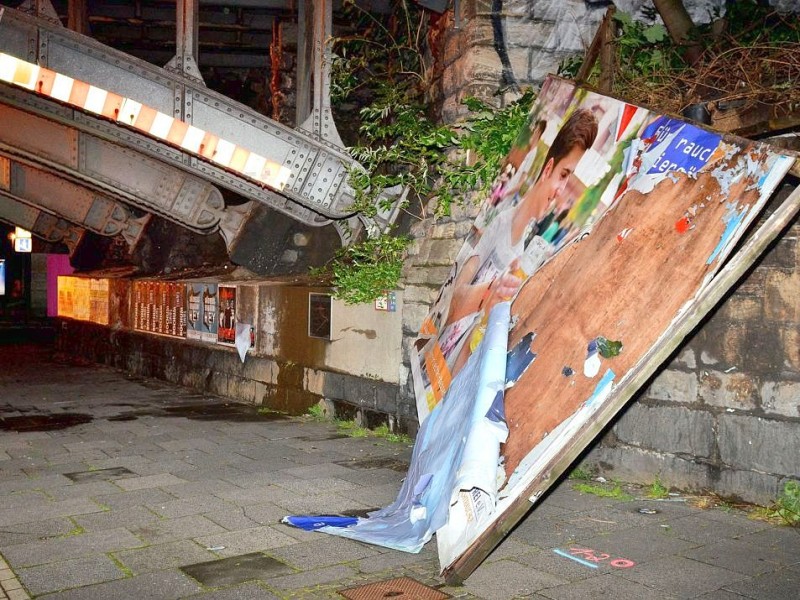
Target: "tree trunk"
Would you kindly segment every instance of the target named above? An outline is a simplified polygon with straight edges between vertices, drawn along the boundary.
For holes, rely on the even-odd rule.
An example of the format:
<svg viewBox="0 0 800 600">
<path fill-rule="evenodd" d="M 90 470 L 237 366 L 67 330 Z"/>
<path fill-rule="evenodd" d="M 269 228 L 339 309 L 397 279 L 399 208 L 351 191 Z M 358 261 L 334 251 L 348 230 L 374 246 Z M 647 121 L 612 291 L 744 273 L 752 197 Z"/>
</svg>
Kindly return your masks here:
<svg viewBox="0 0 800 600">
<path fill-rule="evenodd" d="M 686 49 L 685 58 L 690 65 L 696 64 L 700 57 L 702 51 L 698 41 L 691 39 L 691 33 L 695 29 L 695 25 L 692 20 L 685 7 L 682 0 L 653 0 L 653 4 L 663 20 L 672 40 L 677 44 L 685 45 Z"/>
</svg>

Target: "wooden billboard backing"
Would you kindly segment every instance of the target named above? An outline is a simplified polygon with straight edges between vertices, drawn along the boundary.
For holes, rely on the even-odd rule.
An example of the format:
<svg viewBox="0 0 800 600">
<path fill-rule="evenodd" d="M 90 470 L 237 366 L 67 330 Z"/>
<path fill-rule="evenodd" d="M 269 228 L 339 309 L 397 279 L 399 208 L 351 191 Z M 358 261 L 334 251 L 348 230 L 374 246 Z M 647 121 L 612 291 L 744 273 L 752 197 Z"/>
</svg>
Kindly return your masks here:
<svg viewBox="0 0 800 600">
<path fill-rule="evenodd" d="M 664 332 L 659 339 L 625 375 L 596 413 L 584 423 L 562 451 L 552 458 L 510 503 L 494 521 L 471 545 L 443 570 L 443 575 L 448 584 L 459 584 L 475 570 L 494 548 L 530 510 L 533 503 L 551 487 L 581 453 L 678 347 L 682 341 L 723 298 L 800 211 L 800 188 L 795 188 L 770 217 L 753 234 L 679 315 Z M 799 166 L 797 160 L 790 171 L 797 172 Z"/>
</svg>

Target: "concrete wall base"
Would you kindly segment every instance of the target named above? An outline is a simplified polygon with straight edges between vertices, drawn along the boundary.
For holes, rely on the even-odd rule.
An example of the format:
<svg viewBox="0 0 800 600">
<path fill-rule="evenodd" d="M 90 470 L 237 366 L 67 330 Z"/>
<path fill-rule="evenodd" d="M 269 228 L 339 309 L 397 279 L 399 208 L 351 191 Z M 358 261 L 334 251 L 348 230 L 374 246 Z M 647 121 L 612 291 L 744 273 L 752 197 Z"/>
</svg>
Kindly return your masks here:
<svg viewBox="0 0 800 600">
<path fill-rule="evenodd" d="M 414 434 L 418 428 L 416 415 L 401 409 L 398 385 L 343 373 L 309 368 L 289 361 L 278 361 L 270 357 L 248 355 L 243 364 L 234 349 L 180 339 L 106 327 L 86 322 L 59 320 L 56 327 L 56 349 L 63 354 L 110 366 L 135 375 L 163 380 L 209 394 L 266 407 L 293 415 L 305 414 L 313 406 L 322 402 L 326 416 L 347 420 L 356 419 L 361 425 L 373 428 L 385 423 L 393 432 Z"/>
</svg>

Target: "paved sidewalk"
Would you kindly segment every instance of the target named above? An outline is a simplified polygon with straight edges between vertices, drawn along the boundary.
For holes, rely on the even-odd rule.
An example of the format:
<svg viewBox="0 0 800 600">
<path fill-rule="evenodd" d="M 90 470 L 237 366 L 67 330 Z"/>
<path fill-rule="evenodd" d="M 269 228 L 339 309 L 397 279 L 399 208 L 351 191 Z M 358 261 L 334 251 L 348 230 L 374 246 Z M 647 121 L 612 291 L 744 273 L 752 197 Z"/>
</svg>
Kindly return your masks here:
<svg viewBox="0 0 800 600">
<path fill-rule="evenodd" d="M 332 424 L 259 413 L 255 408 L 206 397 L 159 382 L 131 378 L 110 369 L 51 362 L 42 350 L 0 345 L 0 556 L 0 600 L 33 597 L 51 600 L 147 598 L 258 599 L 281 598 L 340 598 L 340 589 L 406 576 L 456 597 L 495 600 L 515 598 L 643 598 L 785 599 L 800 597 L 800 531 L 748 519 L 743 512 L 696 509 L 679 497 L 666 501 L 609 499 L 576 492 L 573 481 L 565 481 L 509 536 L 461 588 L 446 587 L 439 577 L 434 541 L 416 556 L 317 533 L 303 532 L 278 523 L 284 515 L 303 513 L 357 513 L 386 505 L 394 499 L 410 456 L 410 447 L 381 439 L 342 437 Z"/>
</svg>

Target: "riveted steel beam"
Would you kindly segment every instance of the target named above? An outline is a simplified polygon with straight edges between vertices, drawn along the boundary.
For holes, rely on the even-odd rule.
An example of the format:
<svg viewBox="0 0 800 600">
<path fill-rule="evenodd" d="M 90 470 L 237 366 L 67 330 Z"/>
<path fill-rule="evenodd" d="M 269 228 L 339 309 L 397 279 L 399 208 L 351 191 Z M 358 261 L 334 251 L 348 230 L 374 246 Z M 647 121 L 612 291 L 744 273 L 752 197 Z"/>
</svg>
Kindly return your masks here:
<svg viewBox="0 0 800 600">
<path fill-rule="evenodd" d="M 183 167 L 182 154 L 173 147 L 145 135 L 100 119 L 94 118 L 82 112 L 52 101 L 48 98 L 31 94 L 22 90 L 0 83 L 0 105 L 4 104 L 64 125 L 77 131 L 86 131 L 90 137 L 108 141 L 116 145 L 124 142 L 130 153 L 143 155 L 142 160 L 151 160 L 150 157 L 158 157 L 162 168 L 171 169 L 175 166 Z M 207 180 L 223 182 L 229 188 L 248 198 L 271 198 L 268 206 L 304 223 L 314 226 L 322 226 L 330 223 L 331 219 L 296 203 L 287 198 L 267 189 L 262 185 L 236 175 L 225 169 L 209 163 L 192 159 L 198 173 Z M 220 223 L 227 223 L 224 217 Z M 4 129 L 0 127 L 0 137 Z M 169 215 L 161 215 L 169 219 Z"/>
<path fill-rule="evenodd" d="M 0 51 L 142 104 L 182 123 L 212 134 L 232 145 L 260 155 L 278 166 L 285 175 L 278 184 L 260 182 L 226 165 L 220 166 L 215 157 L 191 152 L 179 146 L 134 132 L 124 123 L 124 114 L 115 124 L 84 111 L 74 110 L 72 115 L 64 115 L 60 104 L 41 107 L 54 119 L 72 118 L 75 126 L 196 174 L 312 225 L 325 225 L 332 219 L 350 218 L 353 191 L 347 182 L 348 169 L 360 168 L 341 146 L 323 137 L 284 126 L 186 77 L 141 61 L 76 33 L 8 8 L 0 23 Z"/>
<path fill-rule="evenodd" d="M 317 140 L 322 140 L 339 146 L 343 145 L 332 115 L 330 98 L 331 64 L 332 55 L 330 46 L 333 33 L 333 0 L 300 0 L 298 22 L 299 31 L 298 40 L 298 127 L 308 132 Z M 311 107 L 308 115 L 308 75 L 310 71 L 313 81 L 313 89 Z"/>
<path fill-rule="evenodd" d="M 123 201 L 157 214 L 199 233 L 206 234 L 222 229 L 227 240 L 235 236 L 248 206 L 239 207 L 235 210 L 226 209 L 222 196 L 218 189 L 209 183 L 163 163 L 81 131 L 7 105 L 0 104 L 0 150 L 34 165 L 44 167 L 104 192 Z"/>
<path fill-rule="evenodd" d="M 10 225 L 24 228 L 45 241 L 53 243 L 64 243 L 71 257 L 85 233 L 84 229 L 37 208 L 24 203 L 0 189 L 0 221 Z"/>
<path fill-rule="evenodd" d="M 20 201 L 72 222 L 100 235 L 112 237 L 120 234 L 133 250 L 144 232 L 145 225 L 150 221 L 150 214 L 138 218 L 133 215 L 128 207 L 108 196 L 72 182 L 46 170 L 15 160 L 0 151 L 0 170 L 7 171 L 8 177 L 0 180 L 0 189 Z"/>
</svg>

